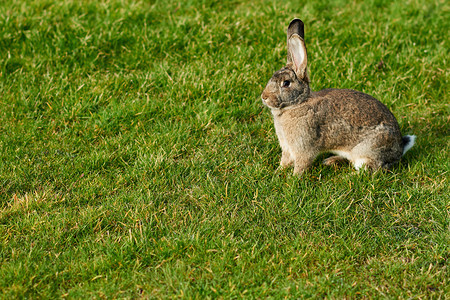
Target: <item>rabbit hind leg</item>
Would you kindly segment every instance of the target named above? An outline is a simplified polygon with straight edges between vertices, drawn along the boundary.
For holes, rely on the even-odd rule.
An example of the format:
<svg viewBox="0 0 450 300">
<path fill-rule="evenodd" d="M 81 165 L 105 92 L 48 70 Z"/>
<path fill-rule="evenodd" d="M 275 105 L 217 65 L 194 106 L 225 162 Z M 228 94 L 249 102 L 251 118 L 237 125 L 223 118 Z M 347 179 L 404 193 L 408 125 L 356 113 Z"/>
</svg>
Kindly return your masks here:
<svg viewBox="0 0 450 300">
<path fill-rule="evenodd" d="M 354 166 L 356 170 L 364 169 L 368 169 L 374 171 L 381 169 L 387 170 L 391 168 L 399 159 L 398 154 L 391 149 L 381 148 L 375 148 L 370 146 L 366 144 L 360 144 L 352 150 L 350 160 Z"/>
<path fill-rule="evenodd" d="M 347 160 L 347 159 L 343 157 L 338 155 L 334 155 L 334 156 L 329 157 L 324 160 L 323 163 L 324 165 L 328 166 L 332 166 L 337 165 Z"/>
</svg>

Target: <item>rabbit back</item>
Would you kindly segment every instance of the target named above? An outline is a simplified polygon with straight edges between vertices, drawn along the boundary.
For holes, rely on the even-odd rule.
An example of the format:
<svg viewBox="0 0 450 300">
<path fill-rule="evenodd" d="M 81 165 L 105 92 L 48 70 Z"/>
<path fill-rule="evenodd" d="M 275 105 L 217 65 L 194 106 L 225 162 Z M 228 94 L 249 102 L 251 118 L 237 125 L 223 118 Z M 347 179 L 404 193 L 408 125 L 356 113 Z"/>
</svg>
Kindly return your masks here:
<svg viewBox="0 0 450 300">
<path fill-rule="evenodd" d="M 343 146 L 352 147 L 366 137 L 378 134 L 385 138 L 392 138 L 400 145 L 402 141 L 400 129 L 397 120 L 388 108 L 382 103 L 370 95 L 361 92 L 348 89 L 326 89 L 316 92 L 312 92 L 310 100 L 312 109 L 316 112 L 315 117 L 319 124 L 323 146 L 326 148 L 345 147 Z"/>
</svg>

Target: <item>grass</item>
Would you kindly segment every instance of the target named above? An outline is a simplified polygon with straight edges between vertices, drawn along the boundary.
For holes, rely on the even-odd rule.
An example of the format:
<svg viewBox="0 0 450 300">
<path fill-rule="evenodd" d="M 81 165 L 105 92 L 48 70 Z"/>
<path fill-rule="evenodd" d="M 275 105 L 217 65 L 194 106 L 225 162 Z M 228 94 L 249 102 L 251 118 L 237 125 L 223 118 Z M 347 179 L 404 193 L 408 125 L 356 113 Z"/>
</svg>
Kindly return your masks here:
<svg viewBox="0 0 450 300">
<path fill-rule="evenodd" d="M 251 1 L 78 1 L 1 1 L 0 7 L 0 298 L 324 298 L 446 298 L 449 294 L 449 144 L 448 51 L 449 5 L 444 1 L 309 1 L 299 2 Z M 286 54 L 285 29 L 292 17 L 301 17 L 305 22 L 312 90 L 333 87 L 358 89 L 377 97 L 395 113 L 403 133 L 418 135 L 417 143 L 392 172 L 356 173 L 348 165 L 336 168 L 321 166 L 319 159 L 301 179 L 292 175 L 292 170 L 277 170 L 281 153 L 269 113 L 258 97 L 273 72 L 283 66 Z"/>
</svg>

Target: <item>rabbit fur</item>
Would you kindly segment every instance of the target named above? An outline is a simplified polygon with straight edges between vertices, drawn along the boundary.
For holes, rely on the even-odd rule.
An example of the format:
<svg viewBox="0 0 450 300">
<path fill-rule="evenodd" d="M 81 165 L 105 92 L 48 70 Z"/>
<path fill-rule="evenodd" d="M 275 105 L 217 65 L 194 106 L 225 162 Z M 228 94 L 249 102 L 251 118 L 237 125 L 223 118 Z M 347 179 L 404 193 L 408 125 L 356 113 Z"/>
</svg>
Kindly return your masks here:
<svg viewBox="0 0 450 300">
<path fill-rule="evenodd" d="M 287 44 L 288 50 L 287 65 L 273 75 L 264 90 L 261 97 L 264 104 L 271 109 L 274 120 L 275 129 L 282 151 L 280 167 L 294 166 L 294 174 L 300 174 L 308 168 L 319 154 L 326 152 L 330 152 L 336 155 L 324 160 L 325 164 L 330 165 L 345 159 L 350 161 L 356 169 L 367 168 L 373 170 L 390 168 L 398 162 L 403 154 L 413 146 L 415 141 L 415 136 L 402 136 L 398 123 L 394 116 L 385 105 L 371 96 L 361 92 L 348 89 L 326 89 L 316 92 L 310 91 L 307 64 L 307 54 L 304 39 L 304 23 L 298 19 L 294 19 L 289 25 L 287 32 Z"/>
</svg>

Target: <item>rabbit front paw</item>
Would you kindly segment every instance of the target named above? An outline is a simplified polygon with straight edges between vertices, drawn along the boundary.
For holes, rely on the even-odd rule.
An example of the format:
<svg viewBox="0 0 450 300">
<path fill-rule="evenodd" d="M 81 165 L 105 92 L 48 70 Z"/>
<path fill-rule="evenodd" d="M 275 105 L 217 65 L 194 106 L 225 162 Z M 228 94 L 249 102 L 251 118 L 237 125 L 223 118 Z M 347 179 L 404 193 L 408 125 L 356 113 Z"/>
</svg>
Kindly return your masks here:
<svg viewBox="0 0 450 300">
<path fill-rule="evenodd" d="M 302 157 L 304 158 L 296 159 L 295 158 L 294 165 L 294 175 L 301 176 L 301 175 L 305 170 L 309 168 L 309 166 L 313 163 L 314 159 L 314 157 L 306 158 Z"/>
<path fill-rule="evenodd" d="M 286 168 L 292 165 L 293 164 L 293 160 L 290 155 L 289 152 L 283 150 L 280 162 L 280 167 L 282 168 Z"/>
</svg>

